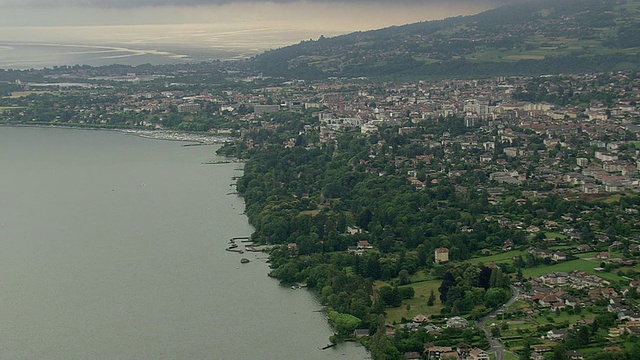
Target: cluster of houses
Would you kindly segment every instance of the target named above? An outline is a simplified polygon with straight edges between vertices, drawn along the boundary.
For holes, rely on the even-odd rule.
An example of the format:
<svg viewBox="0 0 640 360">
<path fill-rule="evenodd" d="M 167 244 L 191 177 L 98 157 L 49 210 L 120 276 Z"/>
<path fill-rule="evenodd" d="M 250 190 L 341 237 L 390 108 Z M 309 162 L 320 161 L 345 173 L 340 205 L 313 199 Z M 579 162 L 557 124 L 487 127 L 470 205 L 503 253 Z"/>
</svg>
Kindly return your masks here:
<svg viewBox="0 0 640 360">
<path fill-rule="evenodd" d="M 598 299 L 614 299 L 619 296 L 616 291 L 610 287 L 609 281 L 583 271 L 576 270 L 569 273 L 563 272 L 552 272 L 529 280 L 532 287 L 529 298 L 533 303 L 541 308 L 548 308 L 552 311 L 563 310 L 569 307 L 574 308 L 577 306 L 588 306 Z M 579 298 L 570 294 L 567 288 L 586 291 L 587 297 Z"/>
<path fill-rule="evenodd" d="M 424 344 L 424 351 L 420 352 L 408 352 L 404 354 L 405 359 L 448 359 L 471 360 L 489 360 L 489 356 L 487 352 L 464 343 L 458 343 L 455 347 L 445 346 L 436 346 L 432 343 Z M 442 327 L 437 325 L 431 324 L 431 320 L 423 314 L 419 314 L 412 318 L 412 322 L 401 324 L 400 328 L 410 331 L 415 331 L 420 328 L 425 328 L 428 333 L 436 337 L 441 336 Z M 455 317 L 447 318 L 444 325 L 446 328 L 461 329 L 469 327 L 469 321 L 461 317 Z M 355 338 L 368 337 L 370 334 L 368 329 L 356 329 L 353 334 Z M 395 336 L 396 329 L 394 325 L 390 323 L 386 323 L 386 336 Z"/>
<path fill-rule="evenodd" d="M 364 240 L 359 240 L 356 246 L 349 246 L 347 250 L 350 253 L 352 253 L 356 255 L 361 255 L 365 253 L 366 251 L 374 249 L 373 248 L 373 247 L 368 241 Z"/>
<path fill-rule="evenodd" d="M 431 360 L 447 359 L 474 360 L 489 360 L 490 358 L 489 354 L 485 351 L 479 348 L 471 346 L 465 343 L 458 343 L 455 347 L 447 346 L 437 346 L 431 343 L 425 345 L 424 358 Z M 421 359 L 421 357 L 412 357 L 405 354 L 405 358 L 410 359 Z M 411 355 L 415 356 L 415 352 Z"/>
<path fill-rule="evenodd" d="M 556 287 L 569 287 L 575 289 L 596 289 L 593 291 L 602 292 L 609 292 L 614 290 L 606 287 L 610 285 L 610 282 L 596 275 L 591 274 L 584 271 L 575 270 L 569 273 L 565 272 L 554 272 L 548 273 L 537 278 L 532 279 L 531 282 L 545 285 L 552 288 L 552 290 L 556 290 Z"/>
<path fill-rule="evenodd" d="M 90 100 L 69 106 L 70 122 L 85 123 L 108 123 L 109 119 L 125 114 L 151 114 L 133 122 L 146 126 L 162 128 L 169 112 L 225 116 L 228 123 L 253 124 L 263 115 L 283 111 L 301 111 L 315 108 L 318 125 L 304 129 L 320 134 L 320 142 L 326 143 L 348 128 L 367 134 L 377 132 L 380 126 L 398 125 L 400 134 L 418 133 L 418 123 L 427 120 L 436 122 L 450 116 L 462 118 L 464 127 L 471 131 L 455 136 L 447 133 L 438 138 L 422 137 L 414 140 L 428 149 L 443 148 L 444 163 L 457 164 L 463 161 L 487 172 L 493 182 L 515 185 L 536 181 L 547 182 L 557 188 L 569 187 L 580 193 L 593 194 L 639 188 L 638 168 L 640 164 L 638 153 L 628 150 L 630 134 L 639 138 L 640 128 L 634 120 L 639 116 L 640 80 L 629 72 L 587 74 L 545 78 L 539 86 L 552 94 L 563 95 L 558 89 L 573 88 L 585 93 L 601 91 L 619 95 L 609 105 L 595 99 L 585 106 L 562 106 L 541 102 L 527 102 L 518 99 L 518 93 L 528 92 L 529 77 L 498 77 L 494 79 L 425 81 L 380 84 L 359 79 L 329 79 L 312 83 L 298 80 L 283 80 L 277 85 L 264 85 L 264 77 L 225 68 L 223 63 L 221 71 L 228 71 L 228 86 L 194 87 L 178 81 L 179 73 L 166 73 L 167 69 L 149 70 L 144 75 L 126 76 L 125 80 L 146 81 L 163 78 L 168 82 L 154 88 L 153 83 L 141 90 L 114 92 L 113 102 L 100 107 Z M 109 90 L 114 86 L 103 81 L 117 81 L 117 76 L 108 70 L 95 68 L 90 73 L 67 68 L 55 76 L 75 79 L 92 88 Z M 428 154 L 420 154 L 396 165 L 415 165 L 429 163 Z M 565 151 L 581 150 L 582 156 L 569 159 Z M 409 176 L 417 187 L 424 187 L 426 180 L 418 180 L 416 176 Z M 441 171 L 455 177 L 456 171 L 449 166 Z M 457 146 L 466 153 L 462 159 L 454 153 Z M 231 129 L 210 128 L 211 132 L 225 132 Z M 196 66 L 188 72 L 209 71 Z M 532 134 L 541 139 L 541 143 L 532 143 Z M 267 127 L 274 125 L 265 120 L 260 126 Z M 16 108 L 23 105 L 16 99 Z M 28 114 L 20 113 L 15 120 Z"/>
<path fill-rule="evenodd" d="M 565 252 L 542 249 L 532 247 L 527 250 L 527 253 L 532 255 L 537 258 L 542 259 L 549 259 L 558 262 L 567 261 L 567 255 Z"/>
<path fill-rule="evenodd" d="M 529 300 L 539 308 L 547 308 L 552 311 L 563 310 L 570 307 L 574 308 L 578 306 L 589 306 L 598 301 L 604 301 L 608 303 L 607 310 L 617 315 L 618 325 L 609 329 L 609 337 L 616 338 L 626 333 L 640 336 L 640 309 L 636 303 L 628 299 L 611 287 L 608 281 L 598 276 L 581 271 L 576 270 L 569 273 L 563 272 L 553 272 L 529 280 L 533 287 L 529 293 Z M 545 334 L 546 339 L 556 341 L 566 339 L 568 334 L 567 329 L 552 329 Z M 579 298 L 570 294 L 567 288 L 585 291 L 586 295 Z M 640 289 L 640 281 L 630 281 L 629 288 Z M 580 319 L 586 324 L 593 322 L 593 319 Z M 538 310 L 528 310 L 533 313 Z M 625 293 L 630 291 L 626 288 Z"/>
</svg>

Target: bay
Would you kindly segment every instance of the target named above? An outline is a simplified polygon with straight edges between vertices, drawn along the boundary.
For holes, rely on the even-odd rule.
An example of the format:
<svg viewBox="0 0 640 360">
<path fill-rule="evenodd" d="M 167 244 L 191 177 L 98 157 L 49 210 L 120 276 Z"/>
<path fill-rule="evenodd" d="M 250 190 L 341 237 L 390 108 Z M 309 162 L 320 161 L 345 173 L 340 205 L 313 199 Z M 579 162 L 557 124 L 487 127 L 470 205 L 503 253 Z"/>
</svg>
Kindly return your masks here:
<svg viewBox="0 0 640 360">
<path fill-rule="evenodd" d="M 233 194 L 232 177 L 242 174 L 238 164 L 206 165 L 202 163 L 219 160 L 213 146 L 184 146 L 178 142 L 145 139 L 116 132 L 42 128 L 20 128 L 0 127 L 0 359 L 364 359 L 368 355 L 360 345 L 342 344 L 333 349 L 318 350 L 328 342 L 331 331 L 316 299 L 307 291 L 290 289 L 267 277 L 268 267 L 265 254 L 237 254 L 224 251 L 231 237 L 248 236 L 252 230 L 243 213 L 243 200 Z M 239 264 L 240 257 L 250 258 L 250 264 Z"/>
</svg>

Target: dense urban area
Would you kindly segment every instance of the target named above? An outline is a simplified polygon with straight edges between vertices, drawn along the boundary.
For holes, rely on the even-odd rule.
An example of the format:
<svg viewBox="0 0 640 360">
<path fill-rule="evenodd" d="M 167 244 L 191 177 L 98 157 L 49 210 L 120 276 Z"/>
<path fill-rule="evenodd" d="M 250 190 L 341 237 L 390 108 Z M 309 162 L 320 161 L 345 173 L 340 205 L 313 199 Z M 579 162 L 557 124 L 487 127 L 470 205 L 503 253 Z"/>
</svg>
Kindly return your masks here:
<svg viewBox="0 0 640 360">
<path fill-rule="evenodd" d="M 357 339 L 367 345 L 374 359 L 633 359 L 640 352 L 640 275 L 636 266 L 640 250 L 640 178 L 638 174 L 640 143 L 640 72 L 626 72 L 455 80 L 388 82 L 342 78 L 314 81 L 275 79 L 239 68 L 233 63 L 190 65 L 92 68 L 85 66 L 0 72 L 0 120 L 7 125 L 63 126 L 118 129 L 146 136 L 224 144 L 218 152 L 245 163 L 245 174 L 237 180 L 237 191 L 245 198 L 247 215 L 255 230 L 252 240 L 270 249 L 272 274 L 288 286 L 306 287 L 317 293 L 336 331 L 333 341 Z"/>
</svg>

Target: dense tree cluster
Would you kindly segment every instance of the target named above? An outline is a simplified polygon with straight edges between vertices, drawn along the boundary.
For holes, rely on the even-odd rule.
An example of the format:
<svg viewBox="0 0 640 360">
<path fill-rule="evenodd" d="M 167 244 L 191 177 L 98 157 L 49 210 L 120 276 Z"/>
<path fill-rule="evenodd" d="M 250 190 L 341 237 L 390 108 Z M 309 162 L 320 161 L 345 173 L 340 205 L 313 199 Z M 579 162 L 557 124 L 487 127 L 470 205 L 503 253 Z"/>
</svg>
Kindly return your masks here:
<svg viewBox="0 0 640 360">
<path fill-rule="evenodd" d="M 465 264 L 461 266 L 452 267 L 444 274 L 442 283 L 439 289 L 441 302 L 449 307 L 452 314 L 468 313 L 475 310 L 474 317 L 478 317 L 483 314 L 483 309 L 491 309 L 500 306 L 508 299 L 510 294 L 508 289 L 510 282 L 508 276 L 504 274 L 500 267 L 496 267 L 490 268 L 483 265 L 473 265 Z"/>
</svg>

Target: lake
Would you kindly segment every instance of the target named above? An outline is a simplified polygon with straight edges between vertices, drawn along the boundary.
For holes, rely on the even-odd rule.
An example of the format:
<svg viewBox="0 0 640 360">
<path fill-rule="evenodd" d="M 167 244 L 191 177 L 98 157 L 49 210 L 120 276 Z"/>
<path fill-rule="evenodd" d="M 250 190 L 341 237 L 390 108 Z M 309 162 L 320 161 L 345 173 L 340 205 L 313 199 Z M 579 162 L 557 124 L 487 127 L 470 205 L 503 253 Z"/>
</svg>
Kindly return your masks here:
<svg viewBox="0 0 640 360">
<path fill-rule="evenodd" d="M 186 146 L 180 142 L 145 139 L 112 131 L 0 127 L 0 314 L 0 359 L 363 359 L 368 357 L 364 347 L 351 343 L 320 351 L 332 333 L 316 299 L 306 290 L 288 288 L 269 278 L 265 254 L 224 252 L 231 237 L 248 236 L 252 230 L 243 213 L 243 200 L 233 194 L 232 177 L 241 175 L 240 164 L 206 165 L 202 163 L 220 160 L 215 154 L 215 146 Z M 250 258 L 250 264 L 240 264 L 240 257 Z"/>
</svg>

